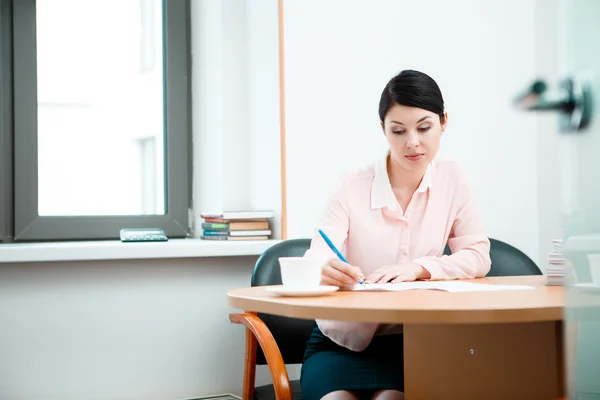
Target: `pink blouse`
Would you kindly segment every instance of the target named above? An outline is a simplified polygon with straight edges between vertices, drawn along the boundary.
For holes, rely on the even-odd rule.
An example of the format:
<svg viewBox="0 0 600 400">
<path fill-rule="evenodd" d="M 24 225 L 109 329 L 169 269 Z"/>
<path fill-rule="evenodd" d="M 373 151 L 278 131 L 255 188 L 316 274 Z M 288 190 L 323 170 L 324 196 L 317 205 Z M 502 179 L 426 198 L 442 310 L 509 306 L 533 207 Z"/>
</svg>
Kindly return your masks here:
<svg viewBox="0 0 600 400">
<path fill-rule="evenodd" d="M 319 235 L 317 229 L 322 229 L 351 264 L 360 267 L 365 277 L 381 266 L 400 264 L 411 261 L 423 266 L 431 275 L 431 280 L 445 280 L 482 277 L 489 272 L 491 262 L 489 254 L 490 243 L 484 231 L 475 200 L 463 168 L 455 161 L 435 160 L 431 163 L 405 211 L 401 209 L 392 190 L 386 168 L 387 155 L 376 162 L 358 171 L 344 174 L 339 186 L 327 203 L 324 212 L 305 257 L 336 257 Z M 354 351 L 362 351 L 367 347 L 378 330 L 380 324 L 321 320 L 316 321 L 322 332 L 334 342 Z M 450 248 L 453 255 L 443 255 L 446 243 Z"/>
</svg>

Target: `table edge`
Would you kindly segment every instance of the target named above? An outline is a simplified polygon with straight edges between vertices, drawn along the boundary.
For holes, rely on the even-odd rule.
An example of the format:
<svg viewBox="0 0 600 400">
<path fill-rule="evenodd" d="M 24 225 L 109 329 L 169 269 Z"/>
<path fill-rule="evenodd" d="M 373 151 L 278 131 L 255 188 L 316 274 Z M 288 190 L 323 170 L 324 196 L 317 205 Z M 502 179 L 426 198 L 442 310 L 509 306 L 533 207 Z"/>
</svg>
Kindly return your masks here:
<svg viewBox="0 0 600 400">
<path fill-rule="evenodd" d="M 417 309 L 397 310 L 368 310 L 364 313 L 357 313 L 355 309 L 337 309 L 335 320 L 351 322 L 408 324 L 470 324 L 493 323 L 514 323 L 560 321 L 564 321 L 564 306 L 549 306 L 544 308 L 494 309 L 467 310 L 461 309 L 451 310 L 421 310 Z M 300 307 L 292 304 L 277 303 L 247 298 L 235 297 L 228 294 L 228 303 L 233 308 L 249 312 L 255 312 L 308 320 L 319 319 L 331 319 L 331 309 L 326 307 L 308 305 Z"/>
</svg>

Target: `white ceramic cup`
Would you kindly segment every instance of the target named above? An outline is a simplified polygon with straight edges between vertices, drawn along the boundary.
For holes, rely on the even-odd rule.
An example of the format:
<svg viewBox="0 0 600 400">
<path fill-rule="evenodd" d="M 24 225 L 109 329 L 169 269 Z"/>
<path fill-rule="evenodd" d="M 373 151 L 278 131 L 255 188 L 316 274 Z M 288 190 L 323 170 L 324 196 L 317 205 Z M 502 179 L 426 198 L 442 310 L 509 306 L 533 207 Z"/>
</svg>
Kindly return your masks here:
<svg viewBox="0 0 600 400">
<path fill-rule="evenodd" d="M 285 287 L 304 289 L 305 288 L 315 288 L 320 285 L 322 268 L 326 265 L 328 259 L 297 257 L 280 257 L 279 259 L 282 283 Z"/>
<path fill-rule="evenodd" d="M 592 281 L 593 284 L 596 285 L 600 286 L 600 254 L 588 254 L 588 261 L 590 269 L 590 273 Z"/>
</svg>

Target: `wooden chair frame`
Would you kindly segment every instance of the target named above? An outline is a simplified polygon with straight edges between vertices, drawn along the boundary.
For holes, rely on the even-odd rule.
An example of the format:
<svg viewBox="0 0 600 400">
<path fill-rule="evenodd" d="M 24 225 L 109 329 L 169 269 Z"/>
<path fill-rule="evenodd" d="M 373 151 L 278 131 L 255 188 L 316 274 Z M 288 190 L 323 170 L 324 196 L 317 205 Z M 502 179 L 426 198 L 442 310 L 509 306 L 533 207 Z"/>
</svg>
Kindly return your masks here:
<svg viewBox="0 0 600 400">
<path fill-rule="evenodd" d="M 272 334 L 267 326 L 254 312 L 247 312 L 243 313 L 233 313 L 229 314 L 230 323 L 241 324 L 246 327 L 246 335 L 244 369 L 244 376 L 242 400 L 253 400 L 255 387 L 257 344 L 259 344 L 265 356 L 272 377 L 275 394 L 277 400 L 293 400 L 292 392 L 288 375 L 287 370 L 278 346 Z"/>
</svg>

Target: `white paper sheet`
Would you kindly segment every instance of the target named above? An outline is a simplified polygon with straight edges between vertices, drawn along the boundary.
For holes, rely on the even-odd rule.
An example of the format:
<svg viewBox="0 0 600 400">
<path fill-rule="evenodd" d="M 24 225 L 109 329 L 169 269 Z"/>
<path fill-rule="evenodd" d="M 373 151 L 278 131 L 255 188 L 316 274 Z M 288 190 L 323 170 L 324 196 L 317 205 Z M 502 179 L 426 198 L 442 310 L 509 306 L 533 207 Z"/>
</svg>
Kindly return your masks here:
<svg viewBox="0 0 600 400">
<path fill-rule="evenodd" d="M 421 289 L 430 290 L 438 290 L 450 292 L 471 292 L 494 291 L 529 290 L 535 289 L 533 286 L 519 285 L 506 285 L 484 284 L 456 280 L 452 281 L 423 281 L 379 284 L 358 284 L 351 290 L 356 291 L 396 291 L 417 290 Z"/>
</svg>

